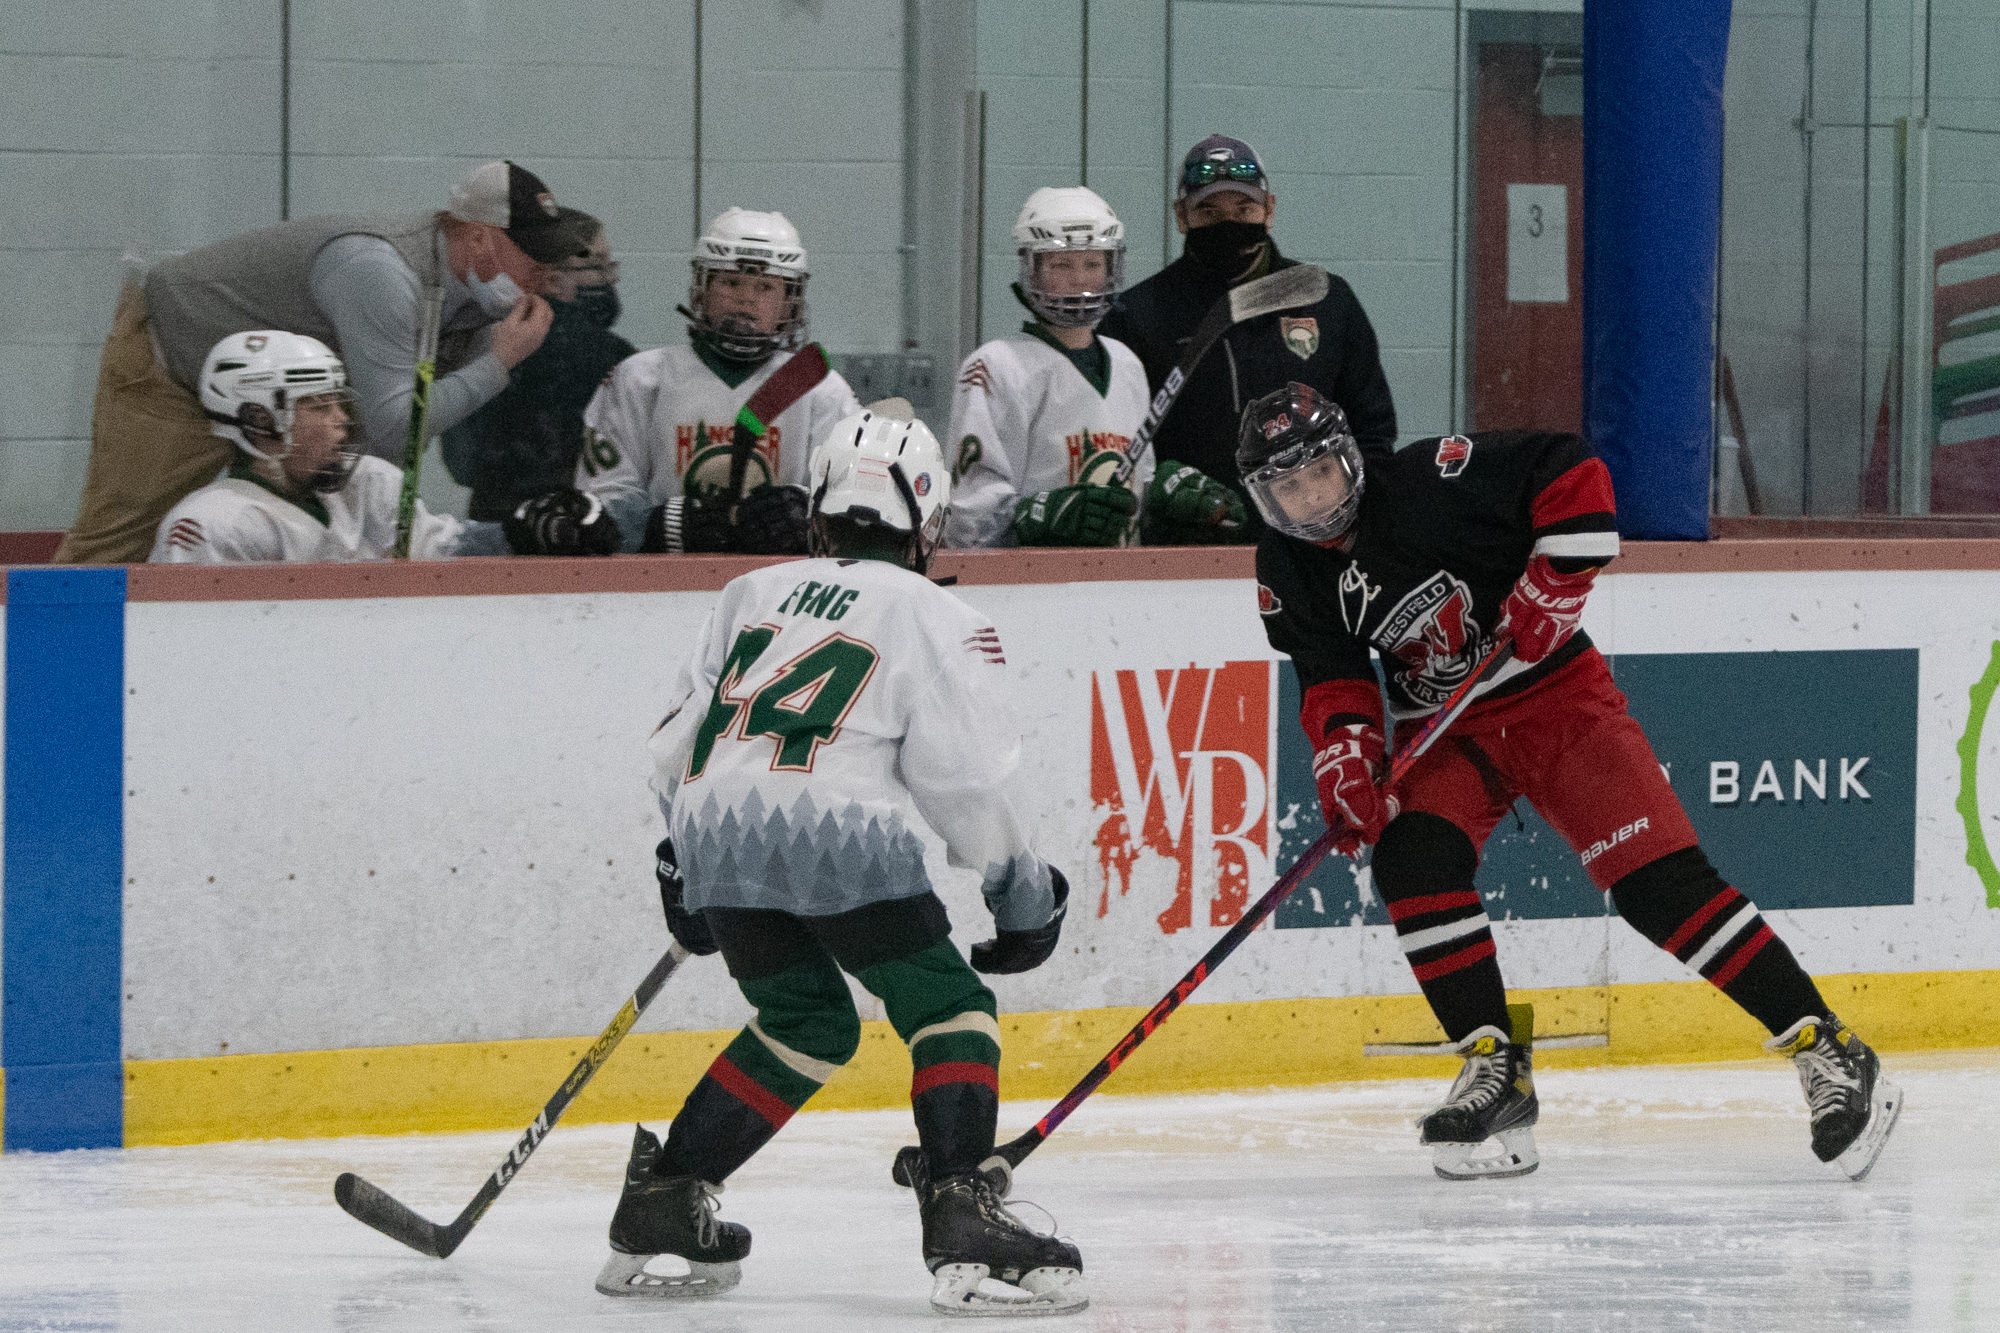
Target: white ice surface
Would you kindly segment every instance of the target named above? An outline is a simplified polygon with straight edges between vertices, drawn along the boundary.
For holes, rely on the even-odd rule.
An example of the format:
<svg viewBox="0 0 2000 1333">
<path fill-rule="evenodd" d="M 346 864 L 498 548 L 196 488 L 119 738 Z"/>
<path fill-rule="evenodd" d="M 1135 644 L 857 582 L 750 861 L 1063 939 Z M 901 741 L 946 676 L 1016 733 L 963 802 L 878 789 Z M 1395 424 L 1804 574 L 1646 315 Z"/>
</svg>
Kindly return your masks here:
<svg viewBox="0 0 2000 1333">
<path fill-rule="evenodd" d="M 1050 1330 L 1608 1330 L 2000 1330 L 2000 1180 L 1991 1151 L 2000 1051 L 1890 1057 L 1909 1106 L 1872 1177 L 1856 1185 L 1827 1172 L 1809 1154 L 1804 1107 L 1789 1065 L 1778 1062 L 1542 1073 L 1541 1171 L 1521 1180 L 1452 1184 L 1435 1179 L 1410 1125 L 1443 1085 L 1372 1082 L 1304 1092 L 1092 1100 L 1020 1171 L 1016 1194 L 1046 1206 L 1083 1250 L 1094 1306 Z M 245 1143 L 181 1148 L 10 1155 L 0 1160 L 0 1330 L 682 1330 L 697 1333 L 932 1327 L 914 1202 L 887 1179 L 893 1149 L 912 1138 L 905 1112 L 803 1114 L 728 1186 L 722 1212 L 756 1233 L 741 1288 L 712 1303 L 618 1302 L 591 1290 L 631 1131 L 621 1126 L 560 1127 L 450 1261 L 421 1258 L 346 1217 L 331 1199 L 333 1177 L 352 1168 L 434 1219 L 453 1216 L 512 1142 L 510 1133 Z M 1018 1132 L 1043 1106 L 1003 1106 L 1002 1134 Z"/>
</svg>

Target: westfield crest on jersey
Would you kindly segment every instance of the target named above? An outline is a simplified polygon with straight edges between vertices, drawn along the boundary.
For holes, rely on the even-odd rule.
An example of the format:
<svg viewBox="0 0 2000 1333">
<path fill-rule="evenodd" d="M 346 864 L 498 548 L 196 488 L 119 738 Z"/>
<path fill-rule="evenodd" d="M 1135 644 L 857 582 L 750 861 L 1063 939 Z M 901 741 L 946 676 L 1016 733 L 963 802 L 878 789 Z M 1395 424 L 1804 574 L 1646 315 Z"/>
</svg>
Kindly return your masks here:
<svg viewBox="0 0 2000 1333">
<path fill-rule="evenodd" d="M 1473 595 L 1466 582 L 1441 569 L 1391 608 L 1371 637 L 1380 649 L 1403 663 L 1406 669 L 1399 674 L 1400 683 L 1414 700 L 1428 706 L 1439 706 L 1476 666 L 1485 640 L 1472 614 Z"/>
<path fill-rule="evenodd" d="M 1095 908 L 1101 918 L 1135 895 L 1168 935 L 1193 925 L 1229 926 L 1271 881 L 1271 730 L 1274 663 L 1245 660 L 1216 667 L 1096 672 L 1092 676 L 1091 800 L 1101 820 L 1095 840 L 1104 877 Z"/>
</svg>

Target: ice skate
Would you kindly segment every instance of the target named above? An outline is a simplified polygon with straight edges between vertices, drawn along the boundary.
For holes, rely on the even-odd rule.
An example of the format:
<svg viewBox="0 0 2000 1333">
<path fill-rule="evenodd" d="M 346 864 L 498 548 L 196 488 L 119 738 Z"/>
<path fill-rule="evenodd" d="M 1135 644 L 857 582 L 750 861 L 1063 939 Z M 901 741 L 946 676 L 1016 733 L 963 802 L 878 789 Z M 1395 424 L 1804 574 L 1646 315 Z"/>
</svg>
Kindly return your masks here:
<svg viewBox="0 0 2000 1333">
<path fill-rule="evenodd" d="M 660 1150 L 659 1139 L 641 1126 L 636 1131 L 623 1194 L 610 1227 L 611 1253 L 595 1281 L 596 1290 L 606 1295 L 624 1297 L 697 1298 L 719 1295 L 741 1282 L 740 1261 L 750 1253 L 751 1234 L 743 1225 L 721 1221 L 715 1216 L 720 1188 L 691 1176 L 659 1178 L 651 1170 Z"/>
<path fill-rule="evenodd" d="M 1079 1249 L 1063 1240 L 1031 1230 L 1007 1211 L 984 1174 L 969 1173 L 918 1184 L 925 1264 L 935 1276 L 931 1304 L 940 1313 L 956 1316 L 1031 1316 L 1072 1313 L 1088 1307 Z"/>
<path fill-rule="evenodd" d="M 1538 1120 L 1538 1102 L 1533 1082 L 1531 1046 L 1511 1041 L 1500 1029 L 1489 1025 L 1477 1029 L 1455 1048 L 1466 1059 L 1445 1103 L 1420 1119 L 1421 1142 L 1433 1148 L 1435 1174 L 1449 1180 L 1516 1177 L 1533 1172 L 1540 1164 L 1531 1129 Z M 1481 1151 L 1486 1142 L 1498 1139 L 1498 1151 Z"/>
<path fill-rule="evenodd" d="M 1878 1056 L 1832 1014 L 1823 1019 L 1809 1015 L 1764 1044 L 1767 1049 L 1793 1058 L 1812 1116 L 1812 1147 L 1819 1160 L 1832 1163 L 1852 1180 L 1862 1180 L 1873 1167 L 1902 1109 L 1901 1088 L 1881 1078 Z"/>
</svg>

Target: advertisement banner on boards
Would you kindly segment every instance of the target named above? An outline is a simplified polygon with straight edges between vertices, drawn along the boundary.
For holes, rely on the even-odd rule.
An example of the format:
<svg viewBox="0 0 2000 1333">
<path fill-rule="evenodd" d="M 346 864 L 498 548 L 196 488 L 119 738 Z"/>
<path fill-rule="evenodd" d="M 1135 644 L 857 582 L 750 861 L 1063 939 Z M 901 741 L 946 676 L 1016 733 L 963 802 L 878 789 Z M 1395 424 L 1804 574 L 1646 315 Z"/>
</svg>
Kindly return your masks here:
<svg viewBox="0 0 2000 1333">
<path fill-rule="evenodd" d="M 1611 660 L 1612 672 L 1711 858 L 1724 877 L 1770 909 L 1909 905 L 1914 901 L 1918 653 L 1895 649 L 1774 653 L 1626 654 Z M 1289 662 L 1245 661 L 1162 670 L 1093 672 L 1091 684 L 1091 800 L 1099 820 L 1100 916 L 1112 897 L 1144 893 L 1166 935 L 1195 925 L 1226 926 L 1323 831 L 1308 742 L 1297 722 L 1300 694 Z M 1522 799 L 1484 847 L 1477 882 L 1496 920 L 1603 916 L 1610 907 L 1564 839 Z M 1275 914 L 1279 930 L 1388 924 L 1363 865 L 1331 856 Z"/>
</svg>

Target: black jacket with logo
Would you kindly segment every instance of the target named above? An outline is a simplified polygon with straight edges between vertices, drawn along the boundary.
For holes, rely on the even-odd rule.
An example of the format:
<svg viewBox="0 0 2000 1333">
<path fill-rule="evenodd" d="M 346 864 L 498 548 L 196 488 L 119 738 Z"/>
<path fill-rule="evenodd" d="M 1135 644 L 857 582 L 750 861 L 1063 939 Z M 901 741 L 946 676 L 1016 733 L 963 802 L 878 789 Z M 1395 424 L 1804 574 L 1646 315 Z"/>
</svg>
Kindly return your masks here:
<svg viewBox="0 0 2000 1333">
<path fill-rule="evenodd" d="M 1320 730 L 1349 721 L 1380 721 L 1370 647 L 1382 655 L 1391 709 L 1399 718 L 1434 712 L 1491 649 L 1504 601 L 1534 555 L 1547 555 L 1559 569 L 1575 570 L 1607 564 L 1619 551 L 1611 483 L 1603 462 L 1574 434 L 1503 431 L 1416 441 L 1386 460 L 1367 460 L 1361 509 L 1347 550 L 1320 546 L 1267 529 L 1256 552 L 1260 607 L 1271 646 L 1293 658 L 1307 713 L 1320 719 Z M 1560 649 L 1532 667 L 1510 661 L 1480 697 L 1512 695 L 1545 677 L 1591 647 L 1580 629 Z"/>
<path fill-rule="evenodd" d="M 1391 454 L 1398 429 L 1373 327 L 1349 285 L 1336 275 L 1327 296 L 1315 305 L 1251 320 L 1229 330 L 1196 370 L 1153 440 L 1158 460 L 1184 462 L 1242 493 L 1234 458 L 1241 411 L 1249 402 L 1294 380 L 1308 384 L 1341 406 L 1368 461 Z M 1153 392 L 1158 392 L 1202 317 L 1234 284 L 1186 254 L 1124 293 L 1098 327 L 1099 334 L 1122 341 L 1140 357 Z M 1271 271 L 1292 266 L 1271 243 Z M 1251 508 L 1248 541 L 1262 528 Z"/>
</svg>

